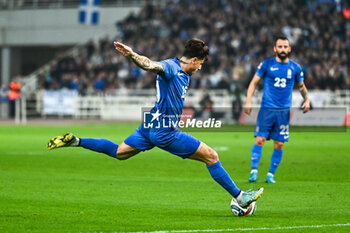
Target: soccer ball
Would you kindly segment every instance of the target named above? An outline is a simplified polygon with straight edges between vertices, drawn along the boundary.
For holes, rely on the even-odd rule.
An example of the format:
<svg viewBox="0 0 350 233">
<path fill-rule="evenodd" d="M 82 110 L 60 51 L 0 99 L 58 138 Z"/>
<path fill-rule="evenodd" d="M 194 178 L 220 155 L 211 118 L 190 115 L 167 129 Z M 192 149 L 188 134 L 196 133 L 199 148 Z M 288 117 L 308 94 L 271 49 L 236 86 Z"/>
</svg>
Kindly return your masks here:
<svg viewBox="0 0 350 233">
<path fill-rule="evenodd" d="M 231 202 L 231 209 L 234 215 L 237 216 L 249 216 L 253 215 L 256 210 L 257 206 L 256 202 L 254 201 L 248 206 L 244 208 L 240 206 L 239 205 L 234 197 Z"/>
</svg>

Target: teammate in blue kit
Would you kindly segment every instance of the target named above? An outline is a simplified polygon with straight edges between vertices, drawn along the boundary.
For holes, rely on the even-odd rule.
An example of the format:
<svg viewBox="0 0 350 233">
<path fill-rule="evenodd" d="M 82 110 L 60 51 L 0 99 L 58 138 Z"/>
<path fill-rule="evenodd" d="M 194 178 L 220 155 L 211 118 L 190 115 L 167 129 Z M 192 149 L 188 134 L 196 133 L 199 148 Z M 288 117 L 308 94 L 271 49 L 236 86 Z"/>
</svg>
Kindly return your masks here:
<svg viewBox="0 0 350 233">
<path fill-rule="evenodd" d="M 266 178 L 266 183 L 275 183 L 274 174 L 282 159 L 284 142 L 288 141 L 289 137 L 289 121 L 290 109 L 292 102 L 292 92 L 294 87 L 295 81 L 298 83 L 299 90 L 304 99 L 302 107 L 304 114 L 310 109 L 310 102 L 308 96 L 307 90 L 303 82 L 304 78 L 303 72 L 299 64 L 290 59 L 291 48 L 288 39 L 283 36 L 275 38 L 274 51 L 276 56 L 261 62 L 248 88 L 246 102 L 244 110 L 249 116 L 252 109 L 251 99 L 258 83 L 262 78 L 264 81 L 264 85 L 262 101 L 255 129 L 255 142 L 252 148 L 251 155 L 251 170 L 249 182 L 256 182 L 258 178 L 258 165 L 261 157 L 263 144 L 271 138 L 274 140 L 274 150 L 271 159 L 270 168 Z"/>
<path fill-rule="evenodd" d="M 236 199 L 240 206 L 244 207 L 257 200 L 263 192 L 263 188 L 253 191 L 243 192 L 237 187 L 220 163 L 218 155 L 214 150 L 202 142 L 188 134 L 180 130 L 176 127 L 176 123 L 181 117 L 185 97 L 190 81 L 190 76 L 198 71 L 206 60 L 209 54 L 209 49 L 202 40 L 196 39 L 191 39 L 186 43 L 183 55 L 180 59 L 176 58 L 165 60 L 158 62 L 152 61 L 148 58 L 135 53 L 130 47 L 118 42 L 114 42 L 115 49 L 119 52 L 133 61 L 136 65 L 145 70 L 157 73 L 156 86 L 156 100 L 155 105 L 150 112 L 152 116 L 151 122 L 155 121 L 162 122 L 166 121 L 171 123 L 171 127 L 147 127 L 143 124 L 123 142 L 119 145 L 107 139 L 87 138 L 79 138 L 70 133 L 60 136 L 52 138 L 48 144 L 48 149 L 52 149 L 69 146 L 78 146 L 98 152 L 103 153 L 120 160 L 125 160 L 137 154 L 142 151 L 149 150 L 156 146 L 162 149 L 178 156 L 184 159 L 187 158 L 200 161 L 205 163 L 213 179 L 225 189 Z"/>
</svg>

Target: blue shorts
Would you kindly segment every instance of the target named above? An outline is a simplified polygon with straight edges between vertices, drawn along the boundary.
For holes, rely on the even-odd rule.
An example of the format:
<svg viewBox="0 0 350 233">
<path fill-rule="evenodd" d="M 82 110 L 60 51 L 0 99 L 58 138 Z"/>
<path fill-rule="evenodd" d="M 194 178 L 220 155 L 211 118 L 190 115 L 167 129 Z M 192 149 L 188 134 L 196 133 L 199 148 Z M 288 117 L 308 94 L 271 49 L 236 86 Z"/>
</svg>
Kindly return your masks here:
<svg viewBox="0 0 350 233">
<path fill-rule="evenodd" d="M 181 157 L 184 159 L 187 158 L 196 152 L 200 144 L 200 141 L 187 133 L 182 131 L 178 129 L 160 129 L 149 131 L 151 130 L 143 130 L 142 125 L 137 129 L 126 139 L 125 139 L 124 143 L 130 146 L 138 149 L 142 151 L 149 150 L 156 146 L 164 150 Z"/>
<path fill-rule="evenodd" d="M 259 136 L 266 138 L 267 140 L 271 139 L 279 141 L 289 141 L 289 132 L 290 112 L 289 108 L 285 109 L 261 108 L 259 112 L 255 129 L 254 137 Z"/>
</svg>

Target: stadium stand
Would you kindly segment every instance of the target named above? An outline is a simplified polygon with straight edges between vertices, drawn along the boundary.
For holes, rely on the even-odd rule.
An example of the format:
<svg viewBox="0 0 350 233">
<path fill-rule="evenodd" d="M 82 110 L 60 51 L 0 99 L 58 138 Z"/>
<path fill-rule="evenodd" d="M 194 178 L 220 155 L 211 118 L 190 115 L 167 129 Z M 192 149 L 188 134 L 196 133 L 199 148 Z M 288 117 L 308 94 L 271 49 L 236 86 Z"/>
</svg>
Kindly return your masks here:
<svg viewBox="0 0 350 233">
<path fill-rule="evenodd" d="M 10 10 L 17 9 L 43 9 L 52 8 L 50 9 L 57 8 L 74 8 L 78 7 L 81 2 L 81 0 L 0 0 L 0 9 L 12 9 Z M 137 5 L 142 4 L 142 3 L 147 0 L 104 0 L 100 1 L 101 6 L 107 7 L 110 6 L 119 6 L 121 7 L 133 5 Z M 159 4 L 161 0 L 149 0 L 147 1 L 152 2 L 158 4 Z"/>
<path fill-rule="evenodd" d="M 52 114 L 72 115 L 78 118 L 98 117 L 104 119 L 123 119 L 118 112 L 107 112 L 107 109 L 119 109 L 127 103 L 135 108 L 141 105 L 145 106 L 153 104 L 155 74 L 145 72 L 115 53 L 113 45 L 114 40 L 121 41 L 130 46 L 136 51 L 155 60 L 181 55 L 178 49 L 189 37 L 197 37 L 203 39 L 210 45 L 211 55 L 208 62 L 204 65 L 202 70 L 191 78 L 191 90 L 187 99 L 188 105 L 198 107 L 209 90 L 215 106 L 231 106 L 232 102 L 239 103 L 244 99 L 245 90 L 259 63 L 267 57 L 273 56 L 272 48 L 274 35 L 283 33 L 289 38 L 293 48 L 292 58 L 302 65 L 306 77 L 305 81 L 308 89 L 312 90 L 319 106 L 350 106 L 349 96 L 350 82 L 349 57 L 350 51 L 350 25 L 347 9 L 349 5 L 347 1 L 298 0 L 274 1 L 251 0 L 245 1 L 174 0 L 164 4 L 154 1 L 145 1 L 146 3 L 138 14 L 132 13 L 122 21 L 116 22 L 117 34 L 114 38 L 104 37 L 78 46 L 65 53 L 61 53 L 47 65 L 30 75 L 33 79 L 23 78 L 28 82 L 22 88 L 35 91 L 23 96 L 28 99 L 22 102 L 27 105 L 32 101 L 34 111 L 44 116 Z M 52 91 L 68 91 L 79 93 L 70 107 L 77 111 L 55 113 L 44 107 L 50 97 L 44 95 Z M 57 7 L 64 7 L 63 0 L 46 1 Z M 293 100 L 293 106 L 300 106 L 299 97 Z M 116 3 L 118 1 L 111 0 L 102 4 Z M 37 7 L 47 7 L 48 4 L 41 4 Z M 260 105 L 257 97 L 255 105 Z M 259 91 L 255 94 L 260 95 Z"/>
<path fill-rule="evenodd" d="M 119 40 L 129 45 L 138 52 L 157 60 L 175 55 L 180 56 L 177 47 L 190 37 L 198 37 L 204 39 L 211 47 L 211 57 L 201 73 L 193 77 L 191 85 L 196 89 L 228 89 L 234 75 L 242 87 L 247 87 L 258 63 L 268 56 L 272 56 L 273 35 L 283 33 L 289 37 L 293 48 L 292 58 L 303 65 L 306 76 L 306 84 L 309 89 L 331 90 L 350 89 L 349 59 L 350 49 L 350 36 L 349 23 L 334 1 L 207 1 L 201 0 L 195 1 L 181 1 L 170 2 L 165 8 L 149 4 L 145 5 L 139 15 L 129 15 L 124 21 L 116 23 L 119 33 L 115 40 Z M 49 69 L 38 75 L 40 89 L 56 89 L 65 88 L 78 90 L 83 95 L 107 91 L 112 91 L 123 88 L 132 89 L 144 89 L 153 88 L 154 76 L 146 73 L 120 58 L 114 51 L 112 40 L 103 37 L 97 44 L 91 41 L 85 45 L 80 54 L 74 57 L 61 54 L 53 61 Z M 283 15 L 278 14 L 283 9 Z"/>
</svg>

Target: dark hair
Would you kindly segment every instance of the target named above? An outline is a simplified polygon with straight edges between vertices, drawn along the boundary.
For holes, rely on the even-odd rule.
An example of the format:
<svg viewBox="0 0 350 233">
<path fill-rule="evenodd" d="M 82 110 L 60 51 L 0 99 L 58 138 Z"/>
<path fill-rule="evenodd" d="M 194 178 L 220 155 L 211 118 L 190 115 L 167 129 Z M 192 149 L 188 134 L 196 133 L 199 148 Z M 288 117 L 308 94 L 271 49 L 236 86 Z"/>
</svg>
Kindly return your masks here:
<svg viewBox="0 0 350 233">
<path fill-rule="evenodd" d="M 205 46 L 205 42 L 199 39 L 195 39 L 195 38 L 187 41 L 185 45 L 185 49 L 183 55 L 184 57 L 189 58 L 197 57 L 199 59 L 203 59 L 207 60 L 207 58 L 209 54 L 209 48 L 206 44 Z"/>
<path fill-rule="evenodd" d="M 274 41 L 274 45 L 276 45 L 277 41 L 280 40 L 287 40 L 289 42 L 288 38 L 286 36 L 280 35 L 278 36 L 276 36 Z"/>
</svg>

